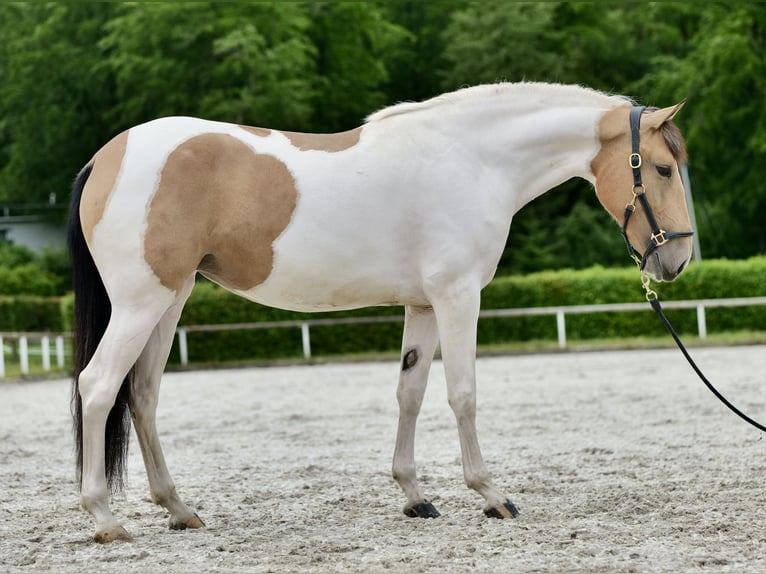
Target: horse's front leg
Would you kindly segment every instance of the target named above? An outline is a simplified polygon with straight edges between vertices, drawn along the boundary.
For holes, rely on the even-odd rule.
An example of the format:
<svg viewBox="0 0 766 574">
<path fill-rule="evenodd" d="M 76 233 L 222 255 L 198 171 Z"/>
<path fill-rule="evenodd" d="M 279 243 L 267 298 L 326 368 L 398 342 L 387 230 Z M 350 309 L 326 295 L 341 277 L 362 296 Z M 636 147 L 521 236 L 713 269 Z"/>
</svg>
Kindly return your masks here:
<svg viewBox="0 0 766 574">
<path fill-rule="evenodd" d="M 519 511 L 493 483 L 482 456 L 479 444 L 476 427 L 476 392 L 475 361 L 477 326 L 480 303 L 479 289 L 469 285 L 463 286 L 452 287 L 445 297 L 433 301 L 437 319 L 448 392 L 448 400 L 457 422 L 465 482 L 467 486 L 482 495 L 486 501 L 484 512 L 487 516 L 499 518 L 515 518 Z"/>
<path fill-rule="evenodd" d="M 439 512 L 426 498 L 417 481 L 414 453 L 414 443 L 416 424 L 426 387 L 430 367 L 438 340 L 438 336 L 434 313 L 431 307 L 409 307 L 405 307 L 405 319 L 399 382 L 397 392 L 397 398 L 399 406 L 399 419 L 392 471 L 393 477 L 408 498 L 403 511 L 407 516 L 414 517 L 433 518 L 439 516 Z"/>
</svg>

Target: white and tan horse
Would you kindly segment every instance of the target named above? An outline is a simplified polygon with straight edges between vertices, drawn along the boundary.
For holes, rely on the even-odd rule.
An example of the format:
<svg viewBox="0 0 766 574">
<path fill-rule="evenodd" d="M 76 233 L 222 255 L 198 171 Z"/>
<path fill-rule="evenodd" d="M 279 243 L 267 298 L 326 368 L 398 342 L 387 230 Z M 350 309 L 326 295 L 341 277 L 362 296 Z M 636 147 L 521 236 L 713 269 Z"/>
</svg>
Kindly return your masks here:
<svg viewBox="0 0 766 574">
<path fill-rule="evenodd" d="M 414 453 L 415 426 L 437 341 L 441 344 L 450 404 L 456 418 L 466 484 L 486 499 L 485 514 L 501 518 L 514 517 L 517 509 L 492 481 L 480 451 L 475 424 L 475 353 L 480 291 L 493 277 L 515 213 L 526 203 L 575 175 L 593 183 L 601 203 L 620 222 L 634 192 L 629 157 L 631 153 L 630 100 L 574 86 L 527 83 L 487 85 L 464 89 L 420 103 L 403 103 L 372 114 L 360 129 L 329 135 L 291 133 L 183 117 L 162 118 L 122 132 L 97 152 L 75 181 L 70 226 L 70 243 L 75 271 L 77 353 L 72 397 L 83 507 L 94 516 L 98 542 L 130 538 L 109 510 L 109 492 L 121 486 L 131 414 L 146 466 L 152 499 L 170 512 L 170 528 L 197 528 L 204 523 L 179 497 L 165 464 L 155 425 L 158 390 L 179 317 L 198 272 L 241 296 L 266 305 L 301 311 L 340 310 L 376 305 L 404 305 L 405 321 L 397 396 L 400 410 L 392 474 L 405 493 L 407 516 L 438 517 L 417 480 Z M 643 184 L 660 226 L 668 230 L 690 229 L 678 164 L 684 157 L 683 142 L 671 119 L 679 107 L 643 112 L 640 134 Z M 655 248 L 645 262 L 645 270 L 659 279 L 672 280 L 690 260 L 691 240 L 685 236 Z M 632 245 L 647 245 L 652 230 L 645 218 L 635 216 L 627 230 Z"/>
</svg>

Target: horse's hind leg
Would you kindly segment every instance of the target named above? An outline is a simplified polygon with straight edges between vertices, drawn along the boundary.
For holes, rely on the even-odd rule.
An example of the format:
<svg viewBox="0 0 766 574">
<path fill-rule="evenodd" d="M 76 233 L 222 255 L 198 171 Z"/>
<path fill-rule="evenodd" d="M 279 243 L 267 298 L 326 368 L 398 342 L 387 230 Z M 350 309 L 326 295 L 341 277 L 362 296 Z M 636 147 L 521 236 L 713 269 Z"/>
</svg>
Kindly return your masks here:
<svg viewBox="0 0 766 574">
<path fill-rule="evenodd" d="M 130 397 L 130 409 L 145 464 L 152 500 L 167 509 L 170 514 L 169 527 L 173 529 L 200 528 L 205 524 L 178 496 L 174 483 L 167 468 L 156 428 L 156 411 L 158 403 L 160 382 L 174 339 L 175 331 L 181 312 L 194 284 L 194 278 L 191 277 L 174 303 L 165 313 L 153 331 L 136 365 Z"/>
<path fill-rule="evenodd" d="M 414 445 L 416 422 L 426 388 L 429 370 L 437 344 L 438 338 L 434 311 L 429 307 L 406 307 L 402 349 L 402 358 L 400 376 L 397 392 L 397 398 L 399 406 L 399 419 L 392 471 L 393 477 L 403 490 L 407 498 L 404 511 L 407 516 L 428 518 L 439 517 L 439 512 L 425 497 L 417 481 L 414 454 Z"/>
<path fill-rule="evenodd" d="M 79 392 L 82 403 L 82 469 L 81 502 L 83 507 L 93 515 L 96 523 L 95 541 L 110 542 L 114 540 L 131 540 L 129 536 L 110 511 L 108 503 L 109 490 L 106 477 L 105 451 L 106 447 L 105 432 L 107 418 L 125 378 L 141 353 L 159 318 L 165 311 L 166 305 L 160 301 L 140 309 L 132 307 L 113 305 L 108 326 L 93 356 L 78 378 Z"/>
<path fill-rule="evenodd" d="M 448 400 L 457 422 L 465 481 L 468 487 L 475 490 L 485 498 L 486 504 L 484 511 L 487 516 L 499 518 L 514 518 L 519 512 L 492 482 L 481 453 L 476 428 L 476 395 L 475 362 L 477 327 L 480 303 L 479 289 L 472 285 L 452 285 L 432 299 L 438 323 L 442 354 L 447 382 Z"/>
</svg>

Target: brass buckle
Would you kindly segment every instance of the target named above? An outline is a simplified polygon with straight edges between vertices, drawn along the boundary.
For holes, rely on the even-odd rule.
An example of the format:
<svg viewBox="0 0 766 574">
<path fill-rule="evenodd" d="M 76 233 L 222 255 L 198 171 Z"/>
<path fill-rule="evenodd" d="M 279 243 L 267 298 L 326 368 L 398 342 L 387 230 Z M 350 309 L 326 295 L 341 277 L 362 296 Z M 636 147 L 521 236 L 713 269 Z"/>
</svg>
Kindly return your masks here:
<svg viewBox="0 0 766 574">
<path fill-rule="evenodd" d="M 630 201 L 626 206 L 626 208 L 630 208 L 633 212 L 636 207 L 636 201 L 639 195 L 645 194 L 645 187 L 643 184 L 633 185 L 632 192 L 632 197 Z"/>
<path fill-rule="evenodd" d="M 661 246 L 667 243 L 668 239 L 665 234 L 666 233 L 664 230 L 660 230 L 659 233 L 651 235 L 651 240 L 655 243 L 657 247 Z"/>
<path fill-rule="evenodd" d="M 651 289 L 651 278 L 648 273 L 642 271 L 641 276 L 641 280 L 642 286 L 645 291 L 646 300 L 650 302 L 653 300 L 657 299 L 657 293 Z"/>
<path fill-rule="evenodd" d="M 629 157 L 629 164 L 631 168 L 636 169 L 640 168 L 642 165 L 642 158 L 640 153 L 634 152 Z"/>
</svg>

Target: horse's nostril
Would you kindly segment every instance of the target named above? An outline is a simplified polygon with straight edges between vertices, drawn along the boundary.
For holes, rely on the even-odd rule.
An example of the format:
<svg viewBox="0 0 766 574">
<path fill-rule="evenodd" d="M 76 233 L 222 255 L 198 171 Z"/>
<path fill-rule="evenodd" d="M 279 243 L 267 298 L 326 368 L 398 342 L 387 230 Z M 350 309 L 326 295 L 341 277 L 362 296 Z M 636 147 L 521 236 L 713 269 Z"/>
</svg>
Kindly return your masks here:
<svg viewBox="0 0 766 574">
<path fill-rule="evenodd" d="M 680 265 L 676 273 L 676 276 L 678 276 L 683 272 L 686 267 L 688 263 L 688 261 L 686 261 Z"/>
</svg>

